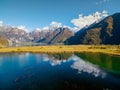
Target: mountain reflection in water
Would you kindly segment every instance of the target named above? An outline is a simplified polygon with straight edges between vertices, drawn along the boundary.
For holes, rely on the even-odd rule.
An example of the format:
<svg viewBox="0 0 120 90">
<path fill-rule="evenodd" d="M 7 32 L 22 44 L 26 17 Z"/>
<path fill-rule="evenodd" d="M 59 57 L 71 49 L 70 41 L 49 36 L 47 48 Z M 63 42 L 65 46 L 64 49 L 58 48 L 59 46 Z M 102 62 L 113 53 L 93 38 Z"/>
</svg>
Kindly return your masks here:
<svg viewBox="0 0 120 90">
<path fill-rule="evenodd" d="M 118 90 L 120 89 L 119 84 L 120 86 L 120 69 L 118 66 L 120 65 L 120 61 L 118 56 L 111 56 L 102 54 L 90 53 L 74 53 L 76 54 L 70 53 L 48 54 L 30 53 L 10 53 L 12 54 L 6 53 L 2 53 L 4 54 L 0 54 L 0 90 L 86 90 L 90 89 L 99 90 Z"/>
</svg>

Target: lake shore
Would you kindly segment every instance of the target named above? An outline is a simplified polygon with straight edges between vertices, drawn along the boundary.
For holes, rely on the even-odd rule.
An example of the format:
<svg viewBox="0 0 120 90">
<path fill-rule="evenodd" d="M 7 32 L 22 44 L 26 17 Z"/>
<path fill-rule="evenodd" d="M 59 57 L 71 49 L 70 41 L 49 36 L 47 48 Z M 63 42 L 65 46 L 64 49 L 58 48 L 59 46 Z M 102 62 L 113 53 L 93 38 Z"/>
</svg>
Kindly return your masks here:
<svg viewBox="0 0 120 90">
<path fill-rule="evenodd" d="M 120 46 L 116 45 L 69 45 L 71 46 L 67 45 L 52 45 L 48 46 L 34 46 L 18 47 L 14 47 L 4 48 L 0 48 L 0 53 L 9 53 L 13 52 L 18 53 L 24 52 L 39 53 L 60 53 L 64 52 L 68 53 L 83 52 L 100 53 L 109 54 L 113 55 L 117 55 L 120 56 Z"/>
</svg>

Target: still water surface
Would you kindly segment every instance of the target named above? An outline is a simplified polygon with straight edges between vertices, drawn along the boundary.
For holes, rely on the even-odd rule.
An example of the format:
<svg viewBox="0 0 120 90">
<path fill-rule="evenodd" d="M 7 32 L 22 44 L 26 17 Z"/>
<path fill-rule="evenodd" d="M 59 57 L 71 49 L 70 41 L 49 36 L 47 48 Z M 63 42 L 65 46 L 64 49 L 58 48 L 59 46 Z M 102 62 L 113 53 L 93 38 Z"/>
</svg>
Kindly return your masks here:
<svg viewBox="0 0 120 90">
<path fill-rule="evenodd" d="M 18 53 L 3 53 L 1 54 L 0 55 L 0 90 L 120 90 L 120 57 L 118 56 L 112 56 L 103 54 L 93 53 L 77 53 L 73 54 L 71 53 L 51 54 L 46 54 Z"/>
</svg>

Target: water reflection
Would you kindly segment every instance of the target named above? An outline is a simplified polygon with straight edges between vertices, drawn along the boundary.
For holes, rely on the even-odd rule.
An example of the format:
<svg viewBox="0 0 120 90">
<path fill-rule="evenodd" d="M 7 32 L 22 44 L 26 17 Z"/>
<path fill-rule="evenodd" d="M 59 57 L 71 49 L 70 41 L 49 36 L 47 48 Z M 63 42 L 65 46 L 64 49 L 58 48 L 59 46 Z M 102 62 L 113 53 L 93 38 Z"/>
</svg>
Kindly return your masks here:
<svg viewBox="0 0 120 90">
<path fill-rule="evenodd" d="M 2 53 L 4 54 L 0 54 L 0 90 L 83 90 L 94 89 L 98 90 L 109 89 L 115 90 L 119 89 L 120 79 L 120 73 L 119 75 L 120 70 L 118 66 L 120 61 L 119 59 L 120 57 L 111 56 L 99 54 L 80 53 L 82 54 L 77 53 L 73 54 L 74 53 L 69 53 L 49 54 L 29 53 Z M 118 74 L 113 75 L 113 71 L 114 71 Z"/>
<path fill-rule="evenodd" d="M 76 54 L 77 56 L 81 58 L 85 61 L 92 63 L 101 67 L 105 69 L 110 72 L 115 73 L 119 73 L 120 75 L 120 56 L 116 56 L 108 55 L 97 53 L 79 53 L 81 54 L 77 53 Z"/>
<path fill-rule="evenodd" d="M 57 54 L 49 54 L 45 55 L 47 54 L 43 55 L 45 56 L 43 60 L 44 61 L 49 61 L 51 65 L 52 66 L 61 65 L 61 63 L 67 63 L 65 62 L 69 61 L 69 59 L 72 55 L 74 53 L 59 53 Z"/>
<path fill-rule="evenodd" d="M 43 60 L 44 61 L 48 61 L 46 62 L 50 61 L 49 62 L 51 65 L 52 66 L 62 65 L 60 64 L 68 62 L 72 61 L 73 62 L 70 67 L 73 69 L 79 70 L 78 71 L 78 73 L 81 74 L 84 72 L 90 74 L 91 74 L 96 77 L 101 76 L 103 79 L 106 75 L 107 74 L 96 65 L 93 64 L 89 62 L 84 61 L 83 59 L 74 54 L 70 53 L 60 53 L 58 54 L 50 54 L 46 55 L 45 53 Z"/>
<path fill-rule="evenodd" d="M 74 62 L 71 66 L 71 68 L 76 69 L 77 69 L 79 74 L 84 73 L 82 72 L 86 72 L 86 73 L 94 75 L 96 77 L 101 76 L 103 79 L 106 75 L 107 74 L 103 71 L 97 66 L 85 61 L 82 59 L 76 56 L 74 56 L 73 55 L 72 60 L 74 60 Z"/>
<path fill-rule="evenodd" d="M 56 54 L 52 55 L 54 54 L 50 54 L 45 57 L 48 58 L 44 60 L 46 61 L 46 60 L 50 62 L 51 66 L 61 65 L 61 63 L 65 63 L 71 61 L 73 61 L 73 64 L 71 66 L 72 69 L 77 69 L 79 74 L 83 73 L 81 72 L 86 72 L 86 73 L 94 75 L 96 77 L 101 76 L 103 79 L 106 75 L 106 73 L 104 71 L 100 70 L 101 69 L 97 66 L 89 62 L 84 61 L 84 60 L 77 56 L 73 54 L 69 54 L 67 58 L 67 56 L 68 55 L 64 54 L 66 56 L 65 59 L 63 55 L 63 58 L 61 54 Z"/>
</svg>

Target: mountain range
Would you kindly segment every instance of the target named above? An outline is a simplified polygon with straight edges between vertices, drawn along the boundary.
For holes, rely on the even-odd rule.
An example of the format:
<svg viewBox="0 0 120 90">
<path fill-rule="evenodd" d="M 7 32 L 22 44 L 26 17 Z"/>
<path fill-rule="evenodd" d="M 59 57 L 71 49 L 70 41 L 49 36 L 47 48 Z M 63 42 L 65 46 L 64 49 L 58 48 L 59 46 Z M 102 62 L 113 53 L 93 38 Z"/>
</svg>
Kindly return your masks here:
<svg viewBox="0 0 120 90">
<path fill-rule="evenodd" d="M 31 32 L 27 32 L 24 30 L 20 29 L 16 27 L 8 26 L 0 26 L 0 46 L 6 46 L 16 44 L 26 43 L 30 42 L 35 43 L 39 43 L 44 45 L 55 44 L 66 44 L 70 45 L 87 44 L 96 44 L 94 45 L 103 44 L 120 44 L 120 13 L 116 13 L 114 14 L 109 16 L 98 22 L 94 23 L 89 26 L 85 27 L 81 29 L 77 32 L 75 33 L 70 30 L 70 28 L 61 26 L 59 27 L 53 27 L 45 28 L 42 30 L 35 29 L 35 30 Z"/>
<path fill-rule="evenodd" d="M 118 45 L 120 44 L 120 13 L 116 13 L 114 14 L 109 16 L 97 23 L 90 25 L 88 28 L 80 30 L 79 31 L 75 33 L 76 34 L 65 41 L 65 44 L 73 45 L 80 44 L 93 44 L 97 45 L 102 44 L 106 44 L 104 45 L 108 44 L 115 45 L 113 44 Z"/>
<path fill-rule="evenodd" d="M 61 44 L 69 38 L 75 34 L 71 31 L 69 30 L 71 29 L 67 28 L 60 27 L 56 29 L 50 29 L 49 31 L 49 29 L 45 31 L 43 29 L 40 33 L 38 30 L 36 30 L 31 33 L 30 32 L 30 36 L 32 36 L 34 38 L 33 41 L 39 43 L 51 44 L 55 44 L 60 43 L 58 44 L 62 43 Z"/>
<path fill-rule="evenodd" d="M 0 26 L 0 36 L 2 36 L 2 38 L 6 39 L 10 46 L 14 45 L 15 44 L 20 44 L 32 42 L 33 43 L 38 43 L 46 45 L 51 44 L 63 44 L 63 42 L 67 40 L 69 38 L 75 34 L 69 29 L 70 28 L 64 27 L 51 27 L 41 30 L 39 30 L 35 29 L 34 31 L 30 32 L 29 33 L 24 30 L 20 29 L 16 27 L 8 26 Z"/>
</svg>

